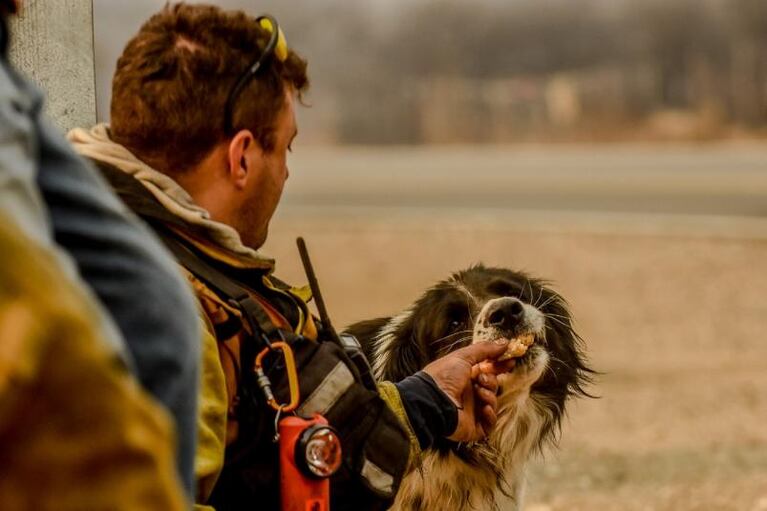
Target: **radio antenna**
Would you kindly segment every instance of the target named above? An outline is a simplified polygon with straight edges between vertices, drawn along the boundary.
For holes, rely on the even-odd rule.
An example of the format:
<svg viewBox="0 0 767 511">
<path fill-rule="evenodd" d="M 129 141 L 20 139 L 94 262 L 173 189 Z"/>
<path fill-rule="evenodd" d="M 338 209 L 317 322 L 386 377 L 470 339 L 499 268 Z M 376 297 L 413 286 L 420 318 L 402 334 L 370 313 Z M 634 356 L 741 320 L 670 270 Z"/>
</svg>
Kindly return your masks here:
<svg viewBox="0 0 767 511">
<path fill-rule="evenodd" d="M 307 247 L 303 237 L 298 237 L 296 241 L 299 252 L 304 268 L 320 318 L 322 324 L 327 334 L 331 336 L 334 341 L 340 343 L 340 340 L 332 324 L 326 308 L 312 264 L 309 256 Z"/>
</svg>

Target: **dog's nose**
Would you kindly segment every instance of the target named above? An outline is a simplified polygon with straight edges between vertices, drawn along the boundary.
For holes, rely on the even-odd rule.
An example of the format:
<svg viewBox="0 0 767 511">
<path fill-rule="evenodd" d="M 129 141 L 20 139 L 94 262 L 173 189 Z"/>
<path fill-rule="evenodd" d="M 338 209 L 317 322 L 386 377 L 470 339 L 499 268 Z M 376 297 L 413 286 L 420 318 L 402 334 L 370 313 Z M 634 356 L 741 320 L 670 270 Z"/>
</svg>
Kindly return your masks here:
<svg viewBox="0 0 767 511">
<path fill-rule="evenodd" d="M 487 326 L 492 326 L 499 329 L 510 329 L 522 322 L 524 318 L 524 308 L 522 304 L 519 300 L 512 298 L 505 298 L 497 301 L 488 312 L 487 319 Z"/>
</svg>

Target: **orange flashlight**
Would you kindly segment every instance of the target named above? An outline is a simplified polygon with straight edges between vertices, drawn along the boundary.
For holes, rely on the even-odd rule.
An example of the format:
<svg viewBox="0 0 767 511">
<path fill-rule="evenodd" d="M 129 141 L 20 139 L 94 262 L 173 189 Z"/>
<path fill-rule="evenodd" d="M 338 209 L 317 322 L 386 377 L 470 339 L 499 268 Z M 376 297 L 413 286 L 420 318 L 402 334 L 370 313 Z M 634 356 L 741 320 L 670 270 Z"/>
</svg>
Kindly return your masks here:
<svg viewBox="0 0 767 511">
<path fill-rule="evenodd" d="M 315 415 L 311 420 L 295 416 L 285 417 L 279 421 L 280 477 L 282 511 L 329 511 L 330 487 L 329 479 L 340 467 L 342 460 L 341 442 L 336 432 L 321 415 Z"/>
</svg>

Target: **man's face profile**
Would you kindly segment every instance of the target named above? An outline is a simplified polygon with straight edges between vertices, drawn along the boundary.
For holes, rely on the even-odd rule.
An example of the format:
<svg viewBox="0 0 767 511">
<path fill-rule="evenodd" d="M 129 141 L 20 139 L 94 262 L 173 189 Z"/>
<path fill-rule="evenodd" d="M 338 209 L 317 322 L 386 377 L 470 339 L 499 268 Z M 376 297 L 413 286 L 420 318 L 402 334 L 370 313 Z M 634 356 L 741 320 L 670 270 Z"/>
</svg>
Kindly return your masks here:
<svg viewBox="0 0 767 511">
<path fill-rule="evenodd" d="M 247 181 L 246 188 L 236 221 L 239 224 L 234 226 L 240 234 L 243 244 L 255 249 L 263 245 L 267 237 L 269 223 L 276 209 L 282 194 L 285 182 L 289 175 L 287 156 L 297 132 L 294 105 L 294 92 L 288 88 L 285 93 L 285 103 L 275 121 L 274 146 L 270 151 L 265 151 L 258 147 L 252 147 L 250 158 L 254 165 L 253 177 Z"/>
</svg>

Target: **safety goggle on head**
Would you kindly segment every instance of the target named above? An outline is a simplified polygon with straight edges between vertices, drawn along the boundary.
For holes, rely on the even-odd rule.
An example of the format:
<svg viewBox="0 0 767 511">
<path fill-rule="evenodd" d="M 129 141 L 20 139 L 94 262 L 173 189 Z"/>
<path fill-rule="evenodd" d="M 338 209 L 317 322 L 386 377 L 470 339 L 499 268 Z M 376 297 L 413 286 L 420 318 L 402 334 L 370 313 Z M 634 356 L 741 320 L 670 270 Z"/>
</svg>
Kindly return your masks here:
<svg viewBox="0 0 767 511">
<path fill-rule="evenodd" d="M 228 96 L 225 107 L 224 118 L 224 129 L 227 134 L 232 134 L 234 129 L 233 122 L 233 112 L 236 101 L 241 92 L 256 75 L 269 58 L 273 56 L 281 62 L 286 60 L 289 52 L 286 39 L 276 20 L 272 16 L 264 15 L 257 18 L 259 25 L 270 33 L 270 38 L 263 51 L 243 73 L 232 88 Z"/>
</svg>

